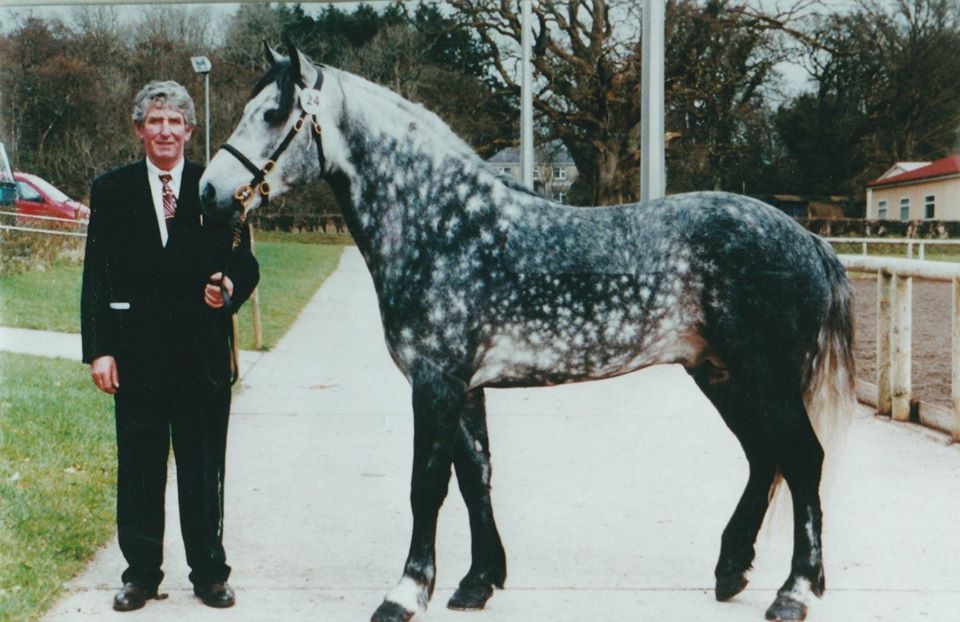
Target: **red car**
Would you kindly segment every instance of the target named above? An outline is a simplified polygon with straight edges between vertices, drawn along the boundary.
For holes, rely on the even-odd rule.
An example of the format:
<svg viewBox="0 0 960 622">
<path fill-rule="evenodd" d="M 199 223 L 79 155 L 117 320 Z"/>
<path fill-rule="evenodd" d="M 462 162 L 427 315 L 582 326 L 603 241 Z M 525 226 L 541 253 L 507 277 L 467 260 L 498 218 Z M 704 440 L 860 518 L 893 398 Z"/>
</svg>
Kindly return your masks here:
<svg viewBox="0 0 960 622">
<path fill-rule="evenodd" d="M 20 172 L 14 172 L 14 177 L 18 187 L 17 212 L 21 217 L 17 219 L 20 224 L 25 225 L 57 222 L 38 218 L 29 218 L 29 216 L 37 216 L 87 222 L 91 211 L 87 206 L 70 198 L 56 187 L 38 176 Z"/>
</svg>

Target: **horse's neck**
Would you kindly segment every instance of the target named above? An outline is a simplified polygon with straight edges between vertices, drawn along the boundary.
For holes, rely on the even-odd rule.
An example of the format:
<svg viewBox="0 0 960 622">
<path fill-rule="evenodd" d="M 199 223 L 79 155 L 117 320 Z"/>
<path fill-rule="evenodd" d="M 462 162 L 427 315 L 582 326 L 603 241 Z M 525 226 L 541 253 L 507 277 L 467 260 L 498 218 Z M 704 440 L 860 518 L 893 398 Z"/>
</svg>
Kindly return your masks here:
<svg viewBox="0 0 960 622">
<path fill-rule="evenodd" d="M 409 259 L 411 246 L 428 236 L 418 235 L 417 230 L 436 225 L 436 218 L 464 218 L 469 205 L 447 200 L 440 205 L 440 197 L 458 186 L 476 186 L 484 174 L 482 161 L 467 150 L 451 133 L 449 146 L 443 143 L 448 138 L 441 133 L 437 136 L 435 127 L 422 128 L 420 118 L 402 115 L 405 111 L 387 101 L 389 122 L 381 119 L 371 122 L 372 111 L 353 112 L 341 125 L 349 154 L 349 165 L 344 175 L 346 182 L 338 193 L 342 209 L 352 223 L 351 232 L 369 261 L 397 263 Z"/>
</svg>

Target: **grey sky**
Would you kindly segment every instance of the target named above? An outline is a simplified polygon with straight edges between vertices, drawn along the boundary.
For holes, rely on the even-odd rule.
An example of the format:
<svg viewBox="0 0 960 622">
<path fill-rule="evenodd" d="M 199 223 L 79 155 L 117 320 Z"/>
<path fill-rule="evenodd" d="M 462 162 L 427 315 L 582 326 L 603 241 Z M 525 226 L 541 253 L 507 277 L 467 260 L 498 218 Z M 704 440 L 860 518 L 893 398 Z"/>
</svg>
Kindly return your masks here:
<svg viewBox="0 0 960 622">
<path fill-rule="evenodd" d="M 166 4 L 202 7 L 209 13 L 211 19 L 222 23 L 237 10 L 239 3 L 216 0 L 204 2 L 174 2 L 170 0 L 107 0 L 94 1 L 87 0 L 0 0 L 0 31 L 6 31 L 15 25 L 17 16 L 21 17 L 33 14 L 45 18 L 58 17 L 69 22 L 72 10 L 64 8 L 94 5 L 112 5 L 117 7 L 121 18 L 135 19 L 147 6 L 158 6 Z M 808 76 L 803 67 L 795 63 L 781 63 L 777 67 L 784 79 L 784 86 L 788 96 L 804 89 L 808 82 Z M 752 0 L 765 9 L 775 9 L 797 0 Z M 828 4 L 831 10 L 844 11 L 855 5 L 856 0 L 833 0 Z M 320 11 L 332 2 L 328 1 L 324 2 L 300 2 L 307 13 Z M 352 1 L 332 0 L 347 11 L 361 3 Z M 368 0 L 367 4 L 385 4 L 387 0 Z"/>
</svg>

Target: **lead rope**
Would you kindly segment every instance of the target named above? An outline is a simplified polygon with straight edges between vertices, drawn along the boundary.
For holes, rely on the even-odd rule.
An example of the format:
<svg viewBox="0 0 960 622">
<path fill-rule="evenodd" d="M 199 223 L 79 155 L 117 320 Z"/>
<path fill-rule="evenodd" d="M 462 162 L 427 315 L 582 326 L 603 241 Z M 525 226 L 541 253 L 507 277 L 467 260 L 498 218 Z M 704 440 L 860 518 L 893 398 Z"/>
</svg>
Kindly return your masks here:
<svg viewBox="0 0 960 622">
<path fill-rule="evenodd" d="M 230 385 L 233 386 L 238 381 L 240 373 L 239 368 L 238 318 L 231 308 L 230 321 L 231 326 L 230 337 L 230 366 L 231 370 Z M 234 225 L 230 257 L 236 252 L 240 245 L 242 238 L 242 233 L 245 222 L 245 216 L 237 219 Z M 220 289 L 225 306 L 232 307 L 232 301 L 230 295 L 227 291 L 221 278 Z M 222 276 L 226 277 L 226 271 L 224 271 Z"/>
<path fill-rule="evenodd" d="M 232 232 L 231 249 L 227 257 L 221 273 L 222 274 L 219 285 L 224 306 L 222 308 L 229 312 L 231 328 L 228 336 L 230 356 L 230 385 L 232 386 L 239 380 L 239 360 L 238 327 L 236 316 L 232 309 L 232 303 L 231 296 L 223 281 L 229 269 L 231 259 L 241 244 L 243 228 L 245 224 L 245 217 L 235 219 Z"/>
</svg>

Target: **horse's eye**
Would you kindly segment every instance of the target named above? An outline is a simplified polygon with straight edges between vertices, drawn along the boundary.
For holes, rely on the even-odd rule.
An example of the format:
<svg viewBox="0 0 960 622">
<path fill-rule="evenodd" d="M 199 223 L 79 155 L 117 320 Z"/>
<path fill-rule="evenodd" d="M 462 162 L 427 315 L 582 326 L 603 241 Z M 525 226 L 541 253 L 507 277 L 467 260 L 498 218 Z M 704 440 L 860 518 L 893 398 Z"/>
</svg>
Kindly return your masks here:
<svg viewBox="0 0 960 622">
<path fill-rule="evenodd" d="M 281 125 L 283 121 L 277 109 L 271 109 L 264 112 L 263 118 L 265 122 L 274 127 Z"/>
</svg>

